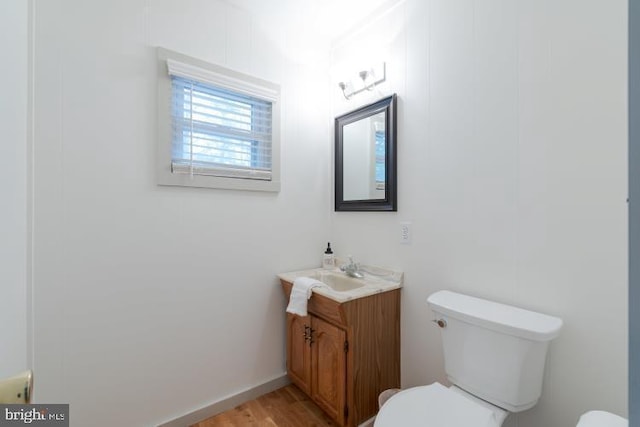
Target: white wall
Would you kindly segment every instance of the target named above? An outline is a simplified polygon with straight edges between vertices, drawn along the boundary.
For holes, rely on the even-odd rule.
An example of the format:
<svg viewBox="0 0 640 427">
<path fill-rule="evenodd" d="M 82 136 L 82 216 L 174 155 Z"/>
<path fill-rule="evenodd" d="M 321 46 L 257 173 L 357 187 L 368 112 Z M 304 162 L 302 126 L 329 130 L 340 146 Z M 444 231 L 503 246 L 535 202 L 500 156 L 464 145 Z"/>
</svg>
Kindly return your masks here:
<svg viewBox="0 0 640 427">
<path fill-rule="evenodd" d="M 0 75 L 3 82 L 3 92 L 0 98 L 0 129 L 2 129 L 2 139 L 0 143 L 0 196 L 2 200 L 0 211 L 0 334 L 2 341 L 0 348 L 0 379 L 17 374 L 27 368 L 27 144 L 28 24 L 28 2 L 23 0 L 8 0 L 0 2 L 0 50 L 3 54 L 3 65 L 0 69 Z"/>
<path fill-rule="evenodd" d="M 358 55 L 386 59 L 388 80 L 379 93 L 343 101 L 335 83 L 332 113 L 339 114 L 396 91 L 399 97 L 398 118 L 398 213 L 334 213 L 331 218 L 331 234 L 337 256 L 349 253 L 362 262 L 400 268 L 405 271 L 402 305 L 402 375 L 404 387 L 445 380 L 438 328 L 432 328 L 425 298 L 438 289 L 451 289 L 560 316 L 566 321 L 560 337 L 551 345 L 542 398 L 536 408 L 511 418 L 509 426 L 571 426 L 587 409 L 605 409 L 625 416 L 627 409 L 627 134 L 626 94 L 627 90 L 627 1 L 482 0 L 407 0 L 377 21 L 339 41 L 332 51 L 332 68 L 338 69 Z M 412 245 L 400 245 L 400 221 L 412 221 Z"/>
<path fill-rule="evenodd" d="M 327 239 L 329 215 L 329 99 L 326 93 L 329 43 L 315 43 L 319 50 L 310 52 L 303 36 L 287 34 L 280 26 L 268 31 L 247 13 L 218 0 L 116 0 L 112 1 L 44 0 L 35 4 L 35 38 L 34 283 L 36 397 L 38 401 L 70 403 L 74 426 L 151 425 L 166 421 L 284 374 L 284 299 L 275 273 L 319 265 Z M 277 194 L 201 189 L 159 187 L 155 184 L 156 110 L 155 46 L 161 46 L 282 84 L 282 190 Z"/>
</svg>

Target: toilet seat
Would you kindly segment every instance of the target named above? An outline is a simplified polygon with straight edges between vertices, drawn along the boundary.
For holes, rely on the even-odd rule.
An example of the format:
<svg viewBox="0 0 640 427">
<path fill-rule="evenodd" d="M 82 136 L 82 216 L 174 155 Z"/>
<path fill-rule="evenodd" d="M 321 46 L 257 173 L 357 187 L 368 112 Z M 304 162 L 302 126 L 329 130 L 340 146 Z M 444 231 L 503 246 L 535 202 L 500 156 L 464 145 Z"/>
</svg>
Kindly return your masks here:
<svg viewBox="0 0 640 427">
<path fill-rule="evenodd" d="M 463 395 L 464 392 L 452 390 L 436 382 L 430 385 L 411 388 L 400 392 L 393 396 L 383 405 L 376 418 L 374 427 L 395 427 L 399 426 L 408 427 L 500 427 L 507 413 L 496 407 L 493 411 L 487 403 L 482 404 Z"/>
</svg>

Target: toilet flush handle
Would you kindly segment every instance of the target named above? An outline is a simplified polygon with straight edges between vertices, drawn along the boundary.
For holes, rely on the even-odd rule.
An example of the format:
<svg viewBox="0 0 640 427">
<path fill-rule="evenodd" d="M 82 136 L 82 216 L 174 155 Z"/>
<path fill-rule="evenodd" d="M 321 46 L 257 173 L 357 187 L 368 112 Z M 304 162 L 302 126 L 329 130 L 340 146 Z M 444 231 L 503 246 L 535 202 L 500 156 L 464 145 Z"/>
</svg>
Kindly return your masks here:
<svg viewBox="0 0 640 427">
<path fill-rule="evenodd" d="M 433 319 L 435 320 L 431 320 L 435 323 L 441 328 L 445 328 L 447 325 L 447 324 L 446 320 L 442 319 Z"/>
</svg>

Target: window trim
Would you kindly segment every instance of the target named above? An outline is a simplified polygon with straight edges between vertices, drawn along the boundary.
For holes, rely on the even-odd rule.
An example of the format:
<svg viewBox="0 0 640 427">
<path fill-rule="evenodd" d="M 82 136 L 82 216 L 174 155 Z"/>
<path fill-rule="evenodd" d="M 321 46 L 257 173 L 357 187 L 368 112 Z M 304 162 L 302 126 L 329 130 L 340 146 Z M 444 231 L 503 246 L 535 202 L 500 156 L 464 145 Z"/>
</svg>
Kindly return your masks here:
<svg viewBox="0 0 640 427">
<path fill-rule="evenodd" d="M 181 54 L 158 46 L 157 51 L 157 119 L 158 123 L 157 178 L 158 185 L 212 188 L 239 190 L 280 192 L 280 85 Z M 272 160 L 271 180 L 257 180 L 238 177 L 222 177 L 218 176 L 177 173 L 172 173 L 172 136 L 171 101 L 172 87 L 170 72 L 175 75 L 198 80 L 202 82 L 266 100 L 272 102 L 272 135 L 271 150 Z"/>
</svg>

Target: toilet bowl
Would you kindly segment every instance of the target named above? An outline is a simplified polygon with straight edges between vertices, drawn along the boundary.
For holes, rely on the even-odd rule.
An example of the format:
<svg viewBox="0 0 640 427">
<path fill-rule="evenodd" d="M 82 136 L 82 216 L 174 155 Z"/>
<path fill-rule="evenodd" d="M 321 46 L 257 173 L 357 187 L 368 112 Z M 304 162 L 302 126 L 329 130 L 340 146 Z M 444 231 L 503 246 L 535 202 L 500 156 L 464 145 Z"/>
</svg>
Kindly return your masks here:
<svg viewBox="0 0 640 427">
<path fill-rule="evenodd" d="M 629 423 L 625 418 L 603 411 L 589 411 L 581 416 L 576 427 L 628 427 Z"/>
<path fill-rule="evenodd" d="M 563 321 L 556 317 L 449 291 L 439 291 L 428 297 L 428 303 L 435 315 L 434 323 L 441 329 L 446 375 L 452 386 L 446 387 L 438 383 L 403 390 L 390 397 L 381 408 L 374 423 L 374 427 L 500 427 L 510 412 L 520 412 L 535 406 L 541 394 L 545 361 L 549 342 L 558 335 Z"/>
<path fill-rule="evenodd" d="M 486 402 L 482 401 L 454 386 L 447 388 L 437 382 L 427 386 L 414 387 L 400 392 L 390 398 L 385 404 L 376 418 L 375 427 L 393 427 L 397 426 L 408 427 L 500 427 L 507 416 L 508 412 Z M 629 427 L 628 420 L 617 415 L 602 411 L 589 411 L 580 417 L 576 427 Z"/>
<path fill-rule="evenodd" d="M 500 427 L 509 412 L 478 399 L 455 386 L 448 388 L 436 382 L 430 385 L 415 387 L 402 391 L 391 397 L 384 405 L 375 420 L 375 427 L 469 427 Z"/>
</svg>

